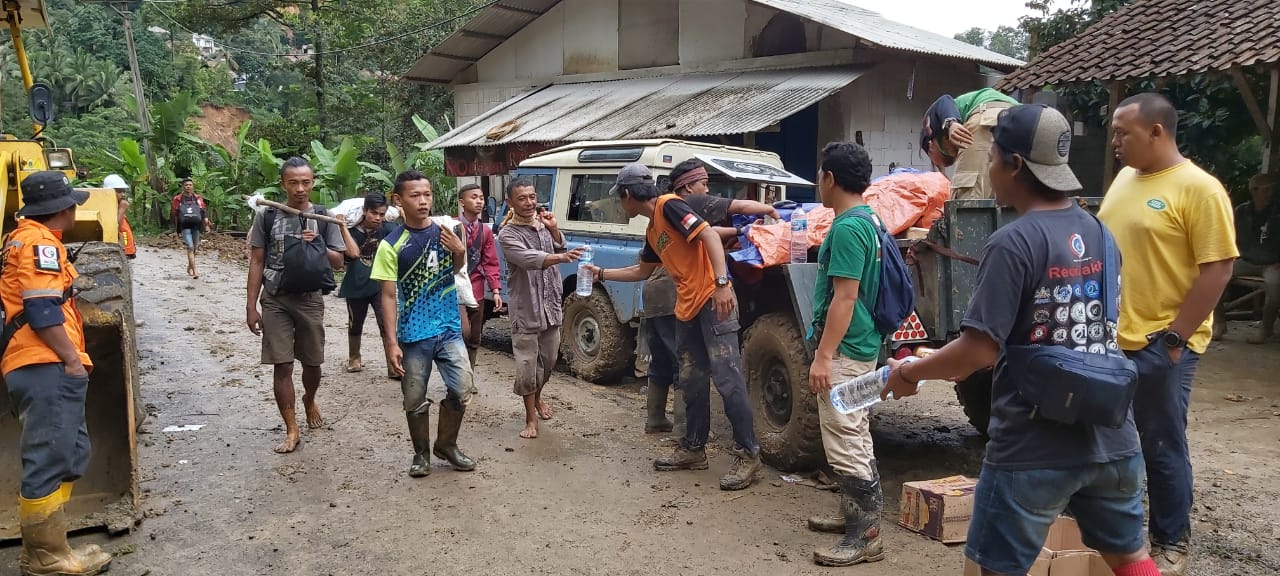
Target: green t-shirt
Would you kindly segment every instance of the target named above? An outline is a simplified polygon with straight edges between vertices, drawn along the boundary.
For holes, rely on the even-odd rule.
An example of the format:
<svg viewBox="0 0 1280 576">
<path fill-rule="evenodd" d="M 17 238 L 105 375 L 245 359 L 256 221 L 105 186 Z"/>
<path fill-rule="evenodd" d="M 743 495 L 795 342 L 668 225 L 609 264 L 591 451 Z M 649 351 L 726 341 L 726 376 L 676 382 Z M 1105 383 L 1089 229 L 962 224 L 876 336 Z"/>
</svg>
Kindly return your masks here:
<svg viewBox="0 0 1280 576">
<path fill-rule="evenodd" d="M 819 251 L 819 265 L 814 291 L 814 318 L 819 326 L 825 325 L 829 303 L 828 292 L 834 293 L 832 277 L 859 280 L 859 293 L 848 330 L 842 339 L 838 350 L 841 355 L 856 361 L 870 361 L 878 357 L 882 339 L 876 328 L 871 312 L 875 306 L 881 279 L 881 249 L 878 230 L 869 221 L 854 215 L 855 210 L 870 215 L 879 220 L 869 206 L 863 205 L 849 209 L 836 217 Z"/>
<path fill-rule="evenodd" d="M 958 119 L 962 123 L 978 108 L 982 105 L 993 101 L 1000 102 L 1006 102 L 1010 104 L 1016 105 L 1020 103 L 1013 98 L 991 88 L 984 88 L 979 90 L 960 95 L 954 99 L 959 113 Z"/>
</svg>

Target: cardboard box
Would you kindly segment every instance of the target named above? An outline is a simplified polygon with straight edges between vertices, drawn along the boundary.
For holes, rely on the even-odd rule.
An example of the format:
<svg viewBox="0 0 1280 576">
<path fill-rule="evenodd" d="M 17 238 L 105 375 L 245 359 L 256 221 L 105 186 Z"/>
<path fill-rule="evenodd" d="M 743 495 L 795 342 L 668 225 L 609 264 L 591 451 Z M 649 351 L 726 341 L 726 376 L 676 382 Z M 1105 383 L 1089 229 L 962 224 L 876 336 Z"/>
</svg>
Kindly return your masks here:
<svg viewBox="0 0 1280 576">
<path fill-rule="evenodd" d="M 1036 561 L 1028 572 L 1028 576 L 1113 576 L 1113 573 L 1097 552 L 1086 547 L 1082 541 L 1078 526 L 1075 520 L 1067 517 L 1060 517 L 1051 527 L 1045 543 Z M 964 576 L 981 576 L 981 569 L 974 563 L 966 558 Z"/>
<path fill-rule="evenodd" d="M 962 543 L 966 540 L 969 523 L 972 516 L 976 481 L 963 475 L 933 480 L 903 483 L 901 498 L 899 525 L 909 530 L 919 533 L 947 544 Z"/>
</svg>

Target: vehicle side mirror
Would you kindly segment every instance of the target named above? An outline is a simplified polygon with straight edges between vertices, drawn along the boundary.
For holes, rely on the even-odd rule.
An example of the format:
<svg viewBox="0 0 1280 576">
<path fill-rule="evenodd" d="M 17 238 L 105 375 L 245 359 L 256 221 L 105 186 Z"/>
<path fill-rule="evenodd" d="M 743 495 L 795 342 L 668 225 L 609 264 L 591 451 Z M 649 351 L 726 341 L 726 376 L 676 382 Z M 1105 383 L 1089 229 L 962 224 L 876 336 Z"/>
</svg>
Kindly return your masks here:
<svg viewBox="0 0 1280 576">
<path fill-rule="evenodd" d="M 36 83 L 31 88 L 29 92 L 29 101 L 30 115 L 35 124 L 46 126 L 52 121 L 54 114 L 53 100 L 51 88 L 47 84 L 41 83 Z"/>
</svg>

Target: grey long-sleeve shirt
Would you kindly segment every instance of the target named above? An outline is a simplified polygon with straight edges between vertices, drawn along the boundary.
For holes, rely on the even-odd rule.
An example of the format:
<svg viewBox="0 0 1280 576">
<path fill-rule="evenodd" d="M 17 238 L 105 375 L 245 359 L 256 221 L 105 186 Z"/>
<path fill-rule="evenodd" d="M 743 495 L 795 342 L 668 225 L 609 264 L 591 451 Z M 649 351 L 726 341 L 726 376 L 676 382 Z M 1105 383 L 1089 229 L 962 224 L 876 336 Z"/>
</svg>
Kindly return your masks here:
<svg viewBox="0 0 1280 576">
<path fill-rule="evenodd" d="M 566 245 L 562 242 L 556 242 L 546 228 L 535 229 L 528 226 L 510 224 L 501 228 L 497 238 L 509 271 L 508 282 L 508 304 L 513 333 L 538 333 L 563 324 L 563 278 L 556 266 L 547 262 L 548 255 L 566 252 Z"/>
</svg>

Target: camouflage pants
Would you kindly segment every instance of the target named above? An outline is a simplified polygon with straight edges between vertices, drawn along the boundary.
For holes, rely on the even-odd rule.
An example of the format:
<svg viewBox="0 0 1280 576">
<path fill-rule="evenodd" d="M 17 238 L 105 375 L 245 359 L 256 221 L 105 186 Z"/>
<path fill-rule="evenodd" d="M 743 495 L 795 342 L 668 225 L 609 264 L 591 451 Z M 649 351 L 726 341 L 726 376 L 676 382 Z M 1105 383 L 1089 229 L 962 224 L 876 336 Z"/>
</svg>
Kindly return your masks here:
<svg viewBox="0 0 1280 576">
<path fill-rule="evenodd" d="M 722 321 L 717 319 L 713 304 L 709 300 L 696 317 L 688 321 L 681 321 L 677 334 L 677 342 L 680 358 L 680 386 L 684 394 L 686 409 L 686 431 L 683 442 L 687 449 L 701 449 L 707 444 L 710 428 L 710 382 L 714 381 L 724 404 L 724 411 L 732 427 L 735 443 L 751 454 L 755 454 L 759 451 L 743 373 L 738 334 L 739 326 L 737 311 Z"/>
</svg>

